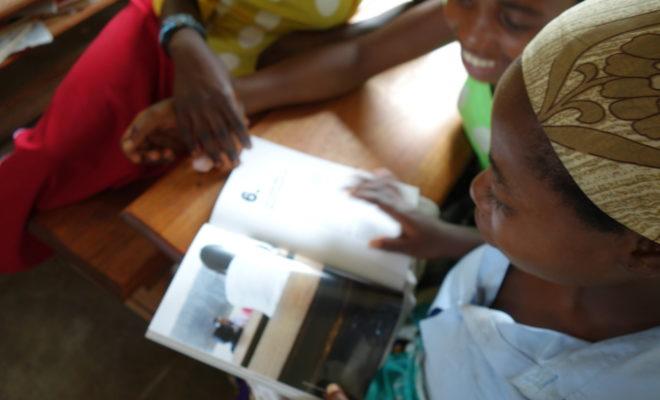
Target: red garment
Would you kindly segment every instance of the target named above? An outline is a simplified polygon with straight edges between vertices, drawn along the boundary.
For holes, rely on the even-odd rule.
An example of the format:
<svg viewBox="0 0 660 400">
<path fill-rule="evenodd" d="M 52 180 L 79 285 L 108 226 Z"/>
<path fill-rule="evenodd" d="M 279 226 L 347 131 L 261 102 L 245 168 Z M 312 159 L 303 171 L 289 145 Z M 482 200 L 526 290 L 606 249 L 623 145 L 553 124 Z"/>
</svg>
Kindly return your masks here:
<svg viewBox="0 0 660 400">
<path fill-rule="evenodd" d="M 121 186 L 154 171 L 130 163 L 121 152 L 119 140 L 125 129 L 139 112 L 155 102 L 172 95 L 173 69 L 171 63 L 159 46 L 157 38 L 159 22 L 152 9 L 150 0 L 131 0 L 130 4 L 114 17 L 75 64 L 57 90 L 47 110 L 34 128 L 20 130 L 14 139 L 15 150 L 0 162 L 0 273 L 14 272 L 34 266 L 50 254 L 50 250 L 26 232 L 26 222 L 33 211 L 53 208 L 80 201 L 107 188 Z"/>
</svg>

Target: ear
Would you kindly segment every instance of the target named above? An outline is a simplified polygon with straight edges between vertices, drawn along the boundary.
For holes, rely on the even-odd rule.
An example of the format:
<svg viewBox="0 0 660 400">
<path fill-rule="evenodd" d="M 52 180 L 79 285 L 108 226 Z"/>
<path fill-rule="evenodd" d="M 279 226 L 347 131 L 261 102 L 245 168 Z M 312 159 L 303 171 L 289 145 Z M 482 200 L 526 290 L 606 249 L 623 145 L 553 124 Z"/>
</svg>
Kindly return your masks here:
<svg viewBox="0 0 660 400">
<path fill-rule="evenodd" d="M 630 253 L 628 267 L 631 270 L 649 276 L 660 277 L 660 244 L 641 236 L 637 239 L 635 249 Z"/>
</svg>

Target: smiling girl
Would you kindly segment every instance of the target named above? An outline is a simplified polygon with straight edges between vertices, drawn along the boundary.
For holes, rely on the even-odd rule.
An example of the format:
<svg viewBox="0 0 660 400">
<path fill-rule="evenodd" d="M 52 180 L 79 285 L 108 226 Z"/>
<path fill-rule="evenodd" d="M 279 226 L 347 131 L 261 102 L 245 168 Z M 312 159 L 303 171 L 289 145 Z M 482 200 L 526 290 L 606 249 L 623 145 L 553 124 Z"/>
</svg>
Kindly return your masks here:
<svg viewBox="0 0 660 400">
<path fill-rule="evenodd" d="M 576 0 L 537 1 L 531 0 L 449 0 L 444 9 L 444 14 L 448 24 L 461 44 L 462 50 L 462 59 L 469 76 L 459 102 L 459 109 L 463 118 L 464 129 L 482 168 L 488 167 L 488 152 L 490 140 L 490 112 L 492 108 L 492 97 L 493 87 L 513 60 L 519 56 L 525 46 L 541 28 L 560 13 L 575 4 Z"/>
<path fill-rule="evenodd" d="M 434 6 L 443 9 L 442 21 L 461 44 L 463 62 L 469 75 L 460 97 L 458 106 L 463 120 L 463 128 L 482 167 L 487 168 L 489 164 L 490 132 L 494 87 L 512 60 L 519 56 L 526 45 L 548 22 L 578 1 L 572 0 L 541 1 L 537 0 L 448 0 L 445 5 L 438 4 Z M 354 190 L 354 195 L 376 203 L 400 222 L 402 227 L 401 236 L 394 238 L 377 238 L 372 241 L 372 246 L 385 250 L 406 253 L 422 259 L 449 258 L 458 259 L 483 242 L 482 236 L 475 228 L 457 225 L 429 217 L 418 211 L 401 208 L 396 186 L 392 184 L 393 177 L 387 173 L 372 180 L 366 180 Z"/>
</svg>

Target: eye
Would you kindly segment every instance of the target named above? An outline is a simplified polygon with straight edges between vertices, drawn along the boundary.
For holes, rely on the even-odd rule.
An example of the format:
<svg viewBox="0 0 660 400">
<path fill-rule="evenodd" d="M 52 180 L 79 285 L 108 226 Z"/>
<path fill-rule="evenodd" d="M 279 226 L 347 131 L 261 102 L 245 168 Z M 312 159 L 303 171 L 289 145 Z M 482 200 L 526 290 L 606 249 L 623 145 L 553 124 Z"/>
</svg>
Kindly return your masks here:
<svg viewBox="0 0 660 400">
<path fill-rule="evenodd" d="M 511 207 L 504 203 L 496 197 L 491 187 L 488 187 L 486 195 L 488 200 L 491 204 L 495 210 L 502 212 L 505 216 L 509 216 L 513 213 L 513 209 Z"/>
<path fill-rule="evenodd" d="M 530 24 L 520 21 L 520 18 L 517 18 L 510 13 L 511 12 L 503 11 L 500 14 L 500 20 L 502 25 L 507 29 L 514 32 L 524 32 L 533 28 Z"/>
</svg>

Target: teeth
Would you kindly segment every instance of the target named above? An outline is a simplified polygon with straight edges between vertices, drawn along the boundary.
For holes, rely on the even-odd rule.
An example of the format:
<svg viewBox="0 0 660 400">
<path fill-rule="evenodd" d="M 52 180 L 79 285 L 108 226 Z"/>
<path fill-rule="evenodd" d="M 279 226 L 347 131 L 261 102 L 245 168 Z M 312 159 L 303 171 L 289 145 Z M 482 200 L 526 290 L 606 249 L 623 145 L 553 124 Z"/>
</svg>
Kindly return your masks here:
<svg viewBox="0 0 660 400">
<path fill-rule="evenodd" d="M 495 61 L 481 58 L 471 53 L 466 50 L 462 50 L 462 53 L 464 60 L 478 68 L 491 68 L 495 66 Z"/>
</svg>

